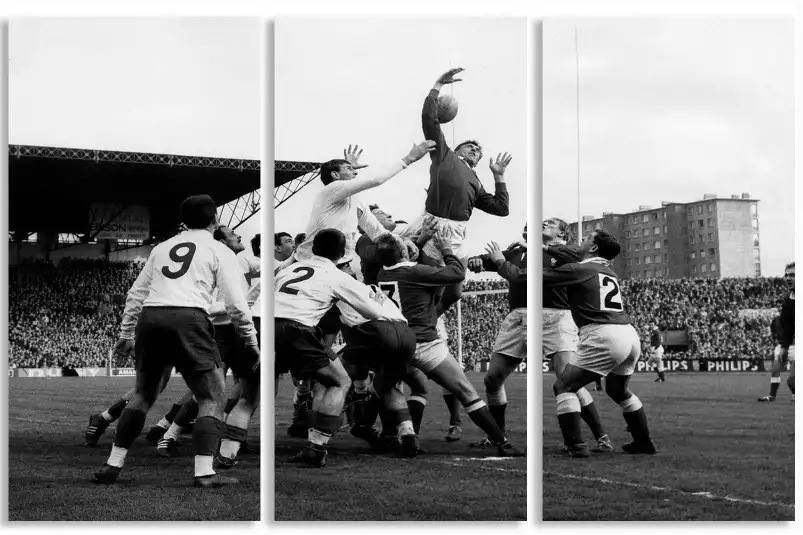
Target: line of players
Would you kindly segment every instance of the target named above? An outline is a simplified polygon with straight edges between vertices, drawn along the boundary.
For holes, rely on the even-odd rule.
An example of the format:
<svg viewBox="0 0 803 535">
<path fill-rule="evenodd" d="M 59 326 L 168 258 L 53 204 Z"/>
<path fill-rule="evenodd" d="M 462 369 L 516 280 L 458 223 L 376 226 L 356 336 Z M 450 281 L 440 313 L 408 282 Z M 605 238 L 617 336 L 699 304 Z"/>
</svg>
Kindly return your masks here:
<svg viewBox="0 0 803 535">
<path fill-rule="evenodd" d="M 260 290 L 259 235 L 251 242 L 255 258 L 234 256 L 244 250 L 241 237 L 217 221 L 215 201 L 206 194 L 188 197 L 181 205 L 181 219 L 187 229 L 154 248 L 127 296 L 120 337 L 113 351 L 115 356 L 126 358 L 134 351 L 136 367 L 136 386 L 102 413 L 92 415 L 85 433 L 86 445 L 94 447 L 109 424 L 119 418 L 111 453 L 107 461 L 94 475 L 93 482 L 111 484 L 117 480 L 132 445 L 143 429 L 147 414 L 166 385 L 175 367 L 190 389 L 147 434 L 148 441 L 158 444 L 157 451 L 163 457 L 175 455 L 178 435 L 191 428 L 195 455 L 194 485 L 205 488 L 239 483 L 237 479 L 218 474 L 216 470 L 228 470 L 236 464 L 235 458 L 246 440 L 249 423 L 259 403 L 259 330 Z M 225 378 L 228 369 L 232 370 L 237 382 L 226 403 Z"/>
<path fill-rule="evenodd" d="M 418 435 L 427 400 L 427 377 L 446 389 L 488 437 L 481 443 L 494 447 L 501 456 L 523 456 L 505 436 L 505 379 L 526 356 L 526 245 L 521 244 L 503 253 L 495 243 L 489 244 L 487 256 L 469 259 L 463 250 L 467 223 L 474 208 L 499 216 L 507 216 L 509 198 L 503 174 L 512 157 L 500 154 L 489 166 L 495 181 L 495 194 L 486 193 L 474 170 L 483 155 L 479 142 L 467 141 L 450 150 L 438 122 L 437 99 L 441 86 L 459 81 L 453 77 L 463 69 L 453 69 L 439 77 L 423 103 L 422 126 L 427 141 L 416 146 L 399 161 L 384 166 L 366 178 L 357 179 L 361 150 L 348 147 L 343 159 L 327 161 L 321 168 L 322 189 L 314 199 L 304 241 L 275 270 L 276 375 L 289 371 L 303 390 L 311 378 L 316 384 L 307 431 L 308 444 L 291 460 L 319 467 L 326 465 L 326 444 L 339 428 L 349 388 L 353 385 L 354 424 L 350 433 L 367 441 L 375 451 L 397 450 L 408 458 L 421 453 Z M 458 362 L 450 354 L 445 337 L 438 332 L 438 320 L 460 297 L 467 266 L 474 270 L 493 269 L 509 280 L 511 309 L 497 341 L 486 381 L 487 406 L 470 383 Z M 358 193 L 381 185 L 429 153 L 431 158 L 430 181 L 424 215 L 399 232 L 388 215 L 361 202 Z M 341 329 L 345 345 L 338 356 L 326 339 Z M 404 381 L 413 393 L 406 401 L 401 388 Z M 382 431 L 373 428 L 377 415 L 382 421 Z"/>
</svg>

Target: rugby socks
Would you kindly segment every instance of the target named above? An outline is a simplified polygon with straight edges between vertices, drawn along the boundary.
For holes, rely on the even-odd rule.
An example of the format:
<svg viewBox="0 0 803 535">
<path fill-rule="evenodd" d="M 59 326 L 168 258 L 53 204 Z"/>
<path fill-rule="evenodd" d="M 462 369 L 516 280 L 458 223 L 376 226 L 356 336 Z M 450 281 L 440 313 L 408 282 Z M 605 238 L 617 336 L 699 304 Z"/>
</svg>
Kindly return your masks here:
<svg viewBox="0 0 803 535">
<path fill-rule="evenodd" d="M 506 438 L 503 432 L 495 422 L 486 404 L 479 398 L 467 402 L 464 406 L 466 411 L 471 420 L 486 433 L 489 438 L 494 445 L 502 444 L 506 442 Z"/>
<path fill-rule="evenodd" d="M 387 410 L 384 406 L 384 404 L 379 404 L 378 410 L 382 428 L 381 435 L 386 436 L 395 436 L 396 422 L 393 412 Z M 409 409 L 405 411 L 409 417 L 410 414 Z"/>
<path fill-rule="evenodd" d="M 556 410 L 559 424 L 566 446 L 572 446 L 582 443 L 580 426 L 581 420 L 581 405 L 577 394 L 568 392 L 556 395 Z"/>
<path fill-rule="evenodd" d="M 168 429 L 173 422 L 176 416 L 180 410 L 182 405 L 179 403 L 177 403 L 172 405 L 171 409 L 168 412 L 156 425 L 164 429 Z"/>
<path fill-rule="evenodd" d="M 789 388 L 793 395 L 794 397 L 795 391 L 795 379 L 794 375 L 790 375 L 787 380 L 787 384 Z"/>
<path fill-rule="evenodd" d="M 319 446 L 325 446 L 331 437 L 340 427 L 341 417 L 329 415 L 314 411 L 315 423 L 314 427 L 310 428 L 308 436 L 310 443 Z"/>
<path fill-rule="evenodd" d="M 199 410 L 199 405 L 195 399 L 192 399 L 184 404 L 176 416 L 173 423 L 174 424 L 184 428 L 188 427 L 191 422 L 197 418 Z"/>
<path fill-rule="evenodd" d="M 217 418 L 210 416 L 205 416 L 197 418 L 193 430 L 193 443 L 195 451 L 195 476 L 198 477 L 214 475 L 213 462 L 214 456 L 216 452 L 221 433 L 223 422 Z"/>
<path fill-rule="evenodd" d="M 781 377 L 780 376 L 776 377 L 771 377 L 770 382 L 770 397 L 774 398 L 777 394 L 781 381 Z"/>
<path fill-rule="evenodd" d="M 247 430 L 250 419 L 250 412 L 247 408 L 245 403 L 240 403 L 233 408 L 226 421 L 225 435 L 221 442 L 220 449 L 220 455 L 230 459 L 235 458 L 242 444 L 247 438 Z"/>
<path fill-rule="evenodd" d="M 109 422 L 113 422 L 118 419 L 121 415 L 128 402 L 124 399 L 121 398 L 112 405 L 106 410 L 101 413 L 101 415 L 105 421 Z"/>
<path fill-rule="evenodd" d="M 398 436 L 416 434 L 413 425 L 410 414 L 408 409 L 402 409 L 390 413 L 393 419 L 396 423 L 396 431 Z"/>
<path fill-rule="evenodd" d="M 427 399 L 418 395 L 413 395 L 408 399 L 407 404 L 408 408 L 414 428 L 415 433 L 419 435 L 424 412 L 427 404 Z"/>
<path fill-rule="evenodd" d="M 641 401 L 634 393 L 630 397 L 619 403 L 622 408 L 625 421 L 627 422 L 628 428 L 635 442 L 640 443 L 650 441 L 649 431 L 647 425 L 646 416 Z"/>
<path fill-rule="evenodd" d="M 144 427 L 146 417 L 146 413 L 142 411 L 130 409 L 124 409 L 120 417 L 120 421 L 116 429 L 114 444 L 109 458 L 107 464 L 118 468 L 122 468 L 128 451 L 136 438 L 138 437 Z"/>
<path fill-rule="evenodd" d="M 505 413 L 507 405 L 506 391 L 503 384 L 498 391 L 486 390 L 489 410 L 497 425 L 504 433 L 505 429 Z"/>
<path fill-rule="evenodd" d="M 460 403 L 458 399 L 450 392 L 443 392 L 443 398 L 449 411 L 450 417 L 449 426 L 461 426 L 460 409 Z"/>
<path fill-rule="evenodd" d="M 600 417 L 593 399 L 590 393 L 583 387 L 578 390 L 576 394 L 581 406 L 580 414 L 582 419 L 588 426 L 592 432 L 595 439 L 598 439 L 606 434 L 602 427 Z"/>
</svg>

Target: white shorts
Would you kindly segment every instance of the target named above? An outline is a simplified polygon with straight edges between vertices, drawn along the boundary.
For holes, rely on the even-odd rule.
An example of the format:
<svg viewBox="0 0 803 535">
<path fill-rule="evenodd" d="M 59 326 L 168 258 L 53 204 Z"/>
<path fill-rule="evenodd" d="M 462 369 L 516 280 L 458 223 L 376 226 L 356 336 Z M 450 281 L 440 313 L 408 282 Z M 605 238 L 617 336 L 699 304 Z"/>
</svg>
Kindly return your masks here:
<svg viewBox="0 0 803 535">
<path fill-rule="evenodd" d="M 632 325 L 600 324 L 591 324 L 580 328 L 579 333 L 579 343 L 573 364 L 578 367 L 605 376 L 611 373 L 618 375 L 632 375 L 635 370 L 635 365 L 641 355 L 641 344 L 638 334 Z"/>
<path fill-rule="evenodd" d="M 526 360 L 527 352 L 527 309 L 522 307 L 514 309 L 506 316 L 501 326 L 493 347 L 493 353 L 497 353 L 520 360 Z"/>
<path fill-rule="evenodd" d="M 578 330 L 569 310 L 548 308 L 542 310 L 543 327 L 542 342 L 543 356 L 550 357 L 556 353 L 564 351 L 568 351 L 573 352 L 577 351 L 578 339 Z"/>
<path fill-rule="evenodd" d="M 663 366 L 662 362 L 664 351 L 663 347 L 659 346 L 658 348 L 652 349 L 652 347 L 649 351 L 649 355 L 647 361 L 648 365 L 657 367 L 659 371 L 663 371 Z"/>
<path fill-rule="evenodd" d="M 448 346 L 442 339 L 437 339 L 433 341 L 422 343 L 417 343 L 415 353 L 411 364 L 425 373 L 425 374 L 431 371 L 445 360 L 450 357 Z"/>
<path fill-rule="evenodd" d="M 795 356 L 795 346 L 790 344 L 787 354 L 787 362 L 794 362 Z M 781 356 L 782 348 L 780 344 L 775 346 L 774 353 L 774 360 L 781 361 Z"/>
<path fill-rule="evenodd" d="M 422 228 L 433 222 L 435 231 L 439 232 L 451 246 L 453 254 L 461 260 L 468 257 L 463 248 L 466 235 L 467 222 L 458 221 L 454 221 L 425 213 L 411 223 L 401 235 L 404 238 L 412 238 L 421 231 Z M 423 246 L 423 252 L 430 258 L 442 264 L 443 258 L 439 250 L 437 250 L 433 244 L 432 239 Z"/>
</svg>

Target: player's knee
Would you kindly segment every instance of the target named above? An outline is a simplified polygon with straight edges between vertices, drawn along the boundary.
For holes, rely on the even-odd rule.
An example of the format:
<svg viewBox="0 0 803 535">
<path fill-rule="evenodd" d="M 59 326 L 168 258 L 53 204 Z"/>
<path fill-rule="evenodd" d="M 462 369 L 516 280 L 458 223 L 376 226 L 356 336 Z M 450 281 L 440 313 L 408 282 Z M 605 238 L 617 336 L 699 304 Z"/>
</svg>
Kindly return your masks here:
<svg viewBox="0 0 803 535">
<path fill-rule="evenodd" d="M 605 386 L 606 394 L 615 402 L 618 404 L 630 396 L 631 394 L 626 388 L 624 384 L 615 381 L 607 380 Z"/>
<path fill-rule="evenodd" d="M 484 385 L 487 391 L 495 391 L 500 389 L 504 384 L 504 376 L 500 373 L 493 371 L 493 373 L 490 369 L 484 378 Z"/>
<path fill-rule="evenodd" d="M 553 383 L 553 392 L 555 396 L 565 393 L 570 393 L 571 390 L 568 384 L 567 384 L 559 378 Z"/>
</svg>

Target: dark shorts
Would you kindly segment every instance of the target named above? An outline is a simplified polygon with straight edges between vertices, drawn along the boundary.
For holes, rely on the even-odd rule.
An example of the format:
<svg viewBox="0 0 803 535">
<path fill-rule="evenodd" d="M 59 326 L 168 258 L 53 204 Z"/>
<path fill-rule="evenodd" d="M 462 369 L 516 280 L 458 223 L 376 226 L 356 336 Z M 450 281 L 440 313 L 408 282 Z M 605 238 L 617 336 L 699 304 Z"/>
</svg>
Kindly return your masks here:
<svg viewBox="0 0 803 535">
<path fill-rule="evenodd" d="M 235 327 L 231 324 L 219 325 L 215 327 L 215 338 L 222 361 L 227 368 L 231 369 L 234 375 L 239 378 L 246 377 L 251 377 L 255 373 L 253 369 L 255 362 L 248 352 L 245 349 L 245 342 L 237 333 Z"/>
<path fill-rule="evenodd" d="M 281 318 L 275 318 L 275 372 L 277 376 L 283 373 L 290 372 L 294 378 L 303 380 L 311 377 L 314 373 L 330 364 L 336 357 L 333 351 L 324 347 L 320 334 L 320 329 L 307 326 L 292 320 Z"/>
<path fill-rule="evenodd" d="M 137 371 L 162 374 L 165 367 L 174 366 L 181 375 L 189 376 L 210 371 L 223 366 L 215 339 L 214 328 L 204 311 L 196 308 L 180 307 L 145 307 L 140 314 L 135 333 L 135 355 Z"/>
<path fill-rule="evenodd" d="M 413 359 L 416 348 L 416 340 L 415 335 L 408 325 L 402 322 L 370 321 L 356 327 L 343 326 L 343 336 L 346 343 L 342 353 L 343 359 L 348 362 L 364 366 L 373 371 L 383 373 L 392 384 L 404 377 L 408 363 Z"/>
<path fill-rule="evenodd" d="M 341 323 L 339 310 L 334 305 L 323 317 L 319 323 L 318 327 L 324 335 L 336 335 L 341 329 Z"/>
</svg>

